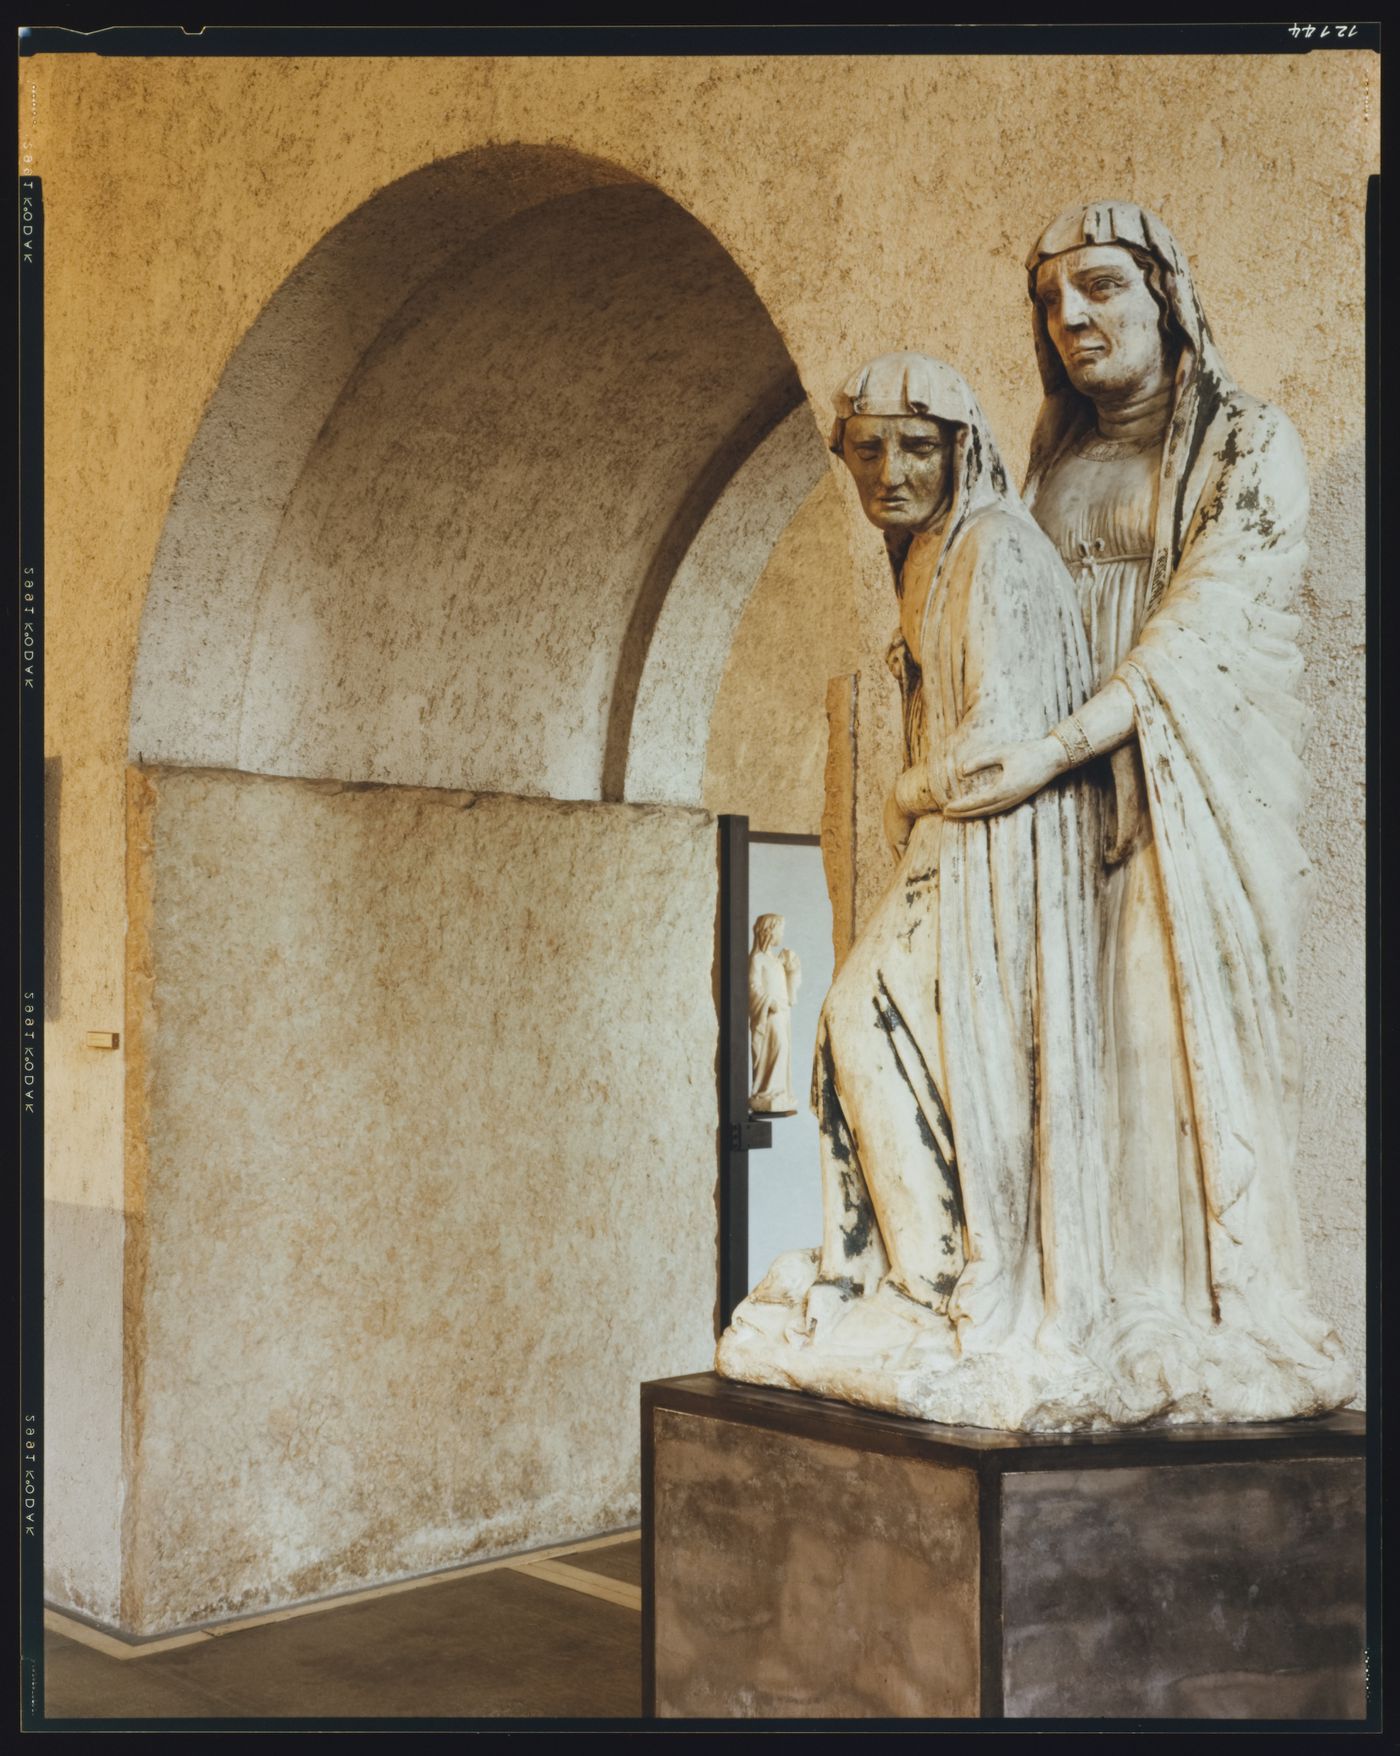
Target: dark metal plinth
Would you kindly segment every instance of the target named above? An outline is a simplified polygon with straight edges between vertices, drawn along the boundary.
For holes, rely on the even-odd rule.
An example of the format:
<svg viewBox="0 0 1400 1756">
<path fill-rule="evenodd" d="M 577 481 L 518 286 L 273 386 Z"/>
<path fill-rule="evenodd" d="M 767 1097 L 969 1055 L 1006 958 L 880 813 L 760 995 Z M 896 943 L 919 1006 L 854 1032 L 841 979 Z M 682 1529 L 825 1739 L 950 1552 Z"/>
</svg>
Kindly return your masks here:
<svg viewBox="0 0 1400 1756">
<path fill-rule="evenodd" d="M 1364 1719 L 1364 1417 L 1355 1413 L 1258 1426 L 1135 1429 L 1088 1435 L 1025 1435 L 936 1426 L 788 1392 L 735 1384 L 708 1373 L 642 1386 L 644 1712 L 657 1718 L 828 1718 L 867 1717 Z"/>
</svg>

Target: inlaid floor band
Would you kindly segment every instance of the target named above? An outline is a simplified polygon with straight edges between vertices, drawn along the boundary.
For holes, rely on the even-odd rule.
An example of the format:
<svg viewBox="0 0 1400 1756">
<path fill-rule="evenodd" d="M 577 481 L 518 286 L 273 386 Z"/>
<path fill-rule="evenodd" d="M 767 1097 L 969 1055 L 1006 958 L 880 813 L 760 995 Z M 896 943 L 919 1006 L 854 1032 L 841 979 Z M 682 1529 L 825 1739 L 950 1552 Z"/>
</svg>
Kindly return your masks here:
<svg viewBox="0 0 1400 1756">
<path fill-rule="evenodd" d="M 550 1559 L 531 1563 L 521 1561 L 514 1564 L 515 1571 L 550 1583 L 602 1599 L 639 1612 L 641 1608 L 641 1587 L 581 1568 L 570 1566 L 561 1561 Z"/>
</svg>

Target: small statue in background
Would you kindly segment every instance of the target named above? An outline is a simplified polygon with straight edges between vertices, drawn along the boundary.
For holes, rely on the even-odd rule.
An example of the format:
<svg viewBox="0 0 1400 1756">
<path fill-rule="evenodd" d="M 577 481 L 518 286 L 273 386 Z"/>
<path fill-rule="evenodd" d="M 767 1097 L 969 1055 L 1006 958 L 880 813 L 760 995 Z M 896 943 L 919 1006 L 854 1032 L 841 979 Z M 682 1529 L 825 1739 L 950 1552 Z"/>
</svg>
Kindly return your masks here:
<svg viewBox="0 0 1400 1756">
<path fill-rule="evenodd" d="M 751 1112 L 771 1116 L 796 1115 L 797 1103 L 791 1088 L 791 1010 L 801 979 L 800 961 L 793 950 L 780 948 L 786 921 L 780 914 L 767 913 L 757 917 L 749 966 L 749 1016 L 752 1063 Z"/>
</svg>

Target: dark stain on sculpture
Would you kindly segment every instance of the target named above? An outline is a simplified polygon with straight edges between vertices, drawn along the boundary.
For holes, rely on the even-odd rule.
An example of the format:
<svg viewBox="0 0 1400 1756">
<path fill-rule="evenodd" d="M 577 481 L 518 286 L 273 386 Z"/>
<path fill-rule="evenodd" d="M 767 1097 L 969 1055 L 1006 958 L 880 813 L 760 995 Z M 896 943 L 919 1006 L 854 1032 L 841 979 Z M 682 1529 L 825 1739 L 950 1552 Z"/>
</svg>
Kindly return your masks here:
<svg viewBox="0 0 1400 1756">
<path fill-rule="evenodd" d="M 846 1128 L 836 1087 L 835 1072 L 827 1031 L 823 1022 L 818 1043 L 813 1095 L 821 1133 L 826 1138 L 833 1157 L 843 1165 L 851 1161 L 853 1154 L 852 1144 Z"/>
<path fill-rule="evenodd" d="M 937 1144 L 931 1128 L 918 1101 L 918 1097 L 895 1041 L 895 1033 L 902 1021 L 881 980 L 878 995 L 871 998 L 878 1026 L 890 1040 L 893 1062 L 913 1098 L 916 1123 L 922 1144 L 937 1155 Z"/>
<path fill-rule="evenodd" d="M 834 1066 L 828 1034 L 823 1022 L 820 1032 L 814 1069 L 813 1103 L 817 1114 L 819 1129 L 839 1167 L 839 1191 L 846 1218 L 841 1228 L 842 1250 L 847 1259 L 855 1260 L 866 1253 L 875 1234 L 876 1222 L 873 1206 L 855 1161 L 854 1148 L 837 1093 Z"/>
</svg>

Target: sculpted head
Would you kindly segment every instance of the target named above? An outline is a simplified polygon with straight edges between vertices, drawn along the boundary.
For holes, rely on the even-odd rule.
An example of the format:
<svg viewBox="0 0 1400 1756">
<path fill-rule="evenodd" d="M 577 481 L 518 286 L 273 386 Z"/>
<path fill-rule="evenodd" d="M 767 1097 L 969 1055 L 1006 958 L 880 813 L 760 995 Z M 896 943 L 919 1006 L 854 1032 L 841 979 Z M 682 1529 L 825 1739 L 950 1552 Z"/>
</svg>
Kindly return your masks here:
<svg viewBox="0 0 1400 1756">
<path fill-rule="evenodd" d="M 1175 361 L 1165 298 L 1153 284 L 1152 260 L 1148 254 L 1120 244 L 1085 244 L 1046 259 L 1035 272 L 1035 295 L 1044 312 L 1047 331 L 1074 388 L 1096 400 L 1115 400 L 1155 389 L 1166 380 Z"/>
<path fill-rule="evenodd" d="M 950 507 L 955 426 L 931 413 L 935 392 L 928 380 L 930 363 L 917 354 L 899 353 L 882 356 L 859 370 L 836 397 L 837 417 L 830 448 L 840 456 L 853 477 L 867 519 L 884 532 L 910 535 L 940 520 Z"/>
<path fill-rule="evenodd" d="M 845 422 L 841 455 L 854 480 L 867 518 L 880 530 L 914 532 L 936 522 L 948 508 L 951 473 L 952 435 L 941 422 L 925 417 L 857 415 Z"/>
<path fill-rule="evenodd" d="M 754 925 L 754 950 L 759 951 L 775 951 L 780 948 L 785 925 L 785 918 L 777 913 L 764 913 L 757 918 Z"/>
</svg>

